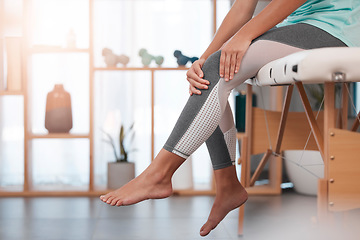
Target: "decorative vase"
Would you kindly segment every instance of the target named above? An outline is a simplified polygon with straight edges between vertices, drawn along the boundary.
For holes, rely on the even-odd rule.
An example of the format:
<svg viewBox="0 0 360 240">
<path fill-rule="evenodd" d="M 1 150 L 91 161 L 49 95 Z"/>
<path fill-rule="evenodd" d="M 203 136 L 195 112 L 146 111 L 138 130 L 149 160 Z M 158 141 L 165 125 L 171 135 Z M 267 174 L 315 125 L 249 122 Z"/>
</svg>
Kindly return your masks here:
<svg viewBox="0 0 360 240">
<path fill-rule="evenodd" d="M 65 90 L 62 84 L 56 84 L 53 90 L 47 94 L 46 110 L 45 119 L 45 128 L 51 133 L 68 133 L 73 125 L 72 120 L 71 97 L 69 93 Z"/>
<path fill-rule="evenodd" d="M 135 178 L 135 164 L 131 162 L 110 162 L 108 163 L 107 188 L 110 189 L 116 189 L 121 187 L 127 183 L 128 182 Z"/>
</svg>

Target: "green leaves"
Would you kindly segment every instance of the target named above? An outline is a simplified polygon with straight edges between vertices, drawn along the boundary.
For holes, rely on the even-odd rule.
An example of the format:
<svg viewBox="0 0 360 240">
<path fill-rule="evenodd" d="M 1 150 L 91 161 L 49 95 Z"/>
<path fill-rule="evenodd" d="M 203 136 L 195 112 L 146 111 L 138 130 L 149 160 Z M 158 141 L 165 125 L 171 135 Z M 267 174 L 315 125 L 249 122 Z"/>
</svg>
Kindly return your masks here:
<svg viewBox="0 0 360 240">
<path fill-rule="evenodd" d="M 120 130 L 118 142 L 119 146 L 119 155 L 118 157 L 117 151 L 117 147 L 115 146 L 115 142 L 111 135 L 103 130 L 101 131 L 106 135 L 107 139 L 103 140 L 111 145 L 113 149 L 116 162 L 128 162 L 128 154 L 133 151 L 135 151 L 135 149 L 127 150 L 127 147 L 125 147 L 125 139 L 129 139 L 128 135 L 130 135 L 130 141 L 127 142 L 127 145 L 131 145 L 135 137 L 135 132 L 133 131 L 134 127 L 134 122 L 126 132 L 123 125 L 121 125 Z"/>
</svg>

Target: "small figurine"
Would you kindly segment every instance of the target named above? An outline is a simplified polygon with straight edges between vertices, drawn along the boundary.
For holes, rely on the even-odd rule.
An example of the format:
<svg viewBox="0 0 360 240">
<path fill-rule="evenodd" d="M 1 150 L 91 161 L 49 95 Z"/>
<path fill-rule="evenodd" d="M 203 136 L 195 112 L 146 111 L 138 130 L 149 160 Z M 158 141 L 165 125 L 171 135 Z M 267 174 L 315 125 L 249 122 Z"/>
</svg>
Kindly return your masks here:
<svg viewBox="0 0 360 240">
<path fill-rule="evenodd" d="M 185 66 L 189 60 L 190 62 L 191 60 L 191 64 L 192 63 L 199 59 L 198 57 L 193 57 L 191 58 L 184 55 L 183 55 L 181 51 L 177 50 L 174 51 L 174 55 L 177 59 L 177 62 L 179 66 Z"/>
<path fill-rule="evenodd" d="M 109 67 L 116 67 L 117 64 L 120 63 L 124 65 L 125 68 L 130 59 L 125 55 L 115 55 L 112 51 L 112 50 L 108 48 L 104 48 L 102 51 L 102 56 L 104 56 L 104 60 L 108 68 Z"/>
<path fill-rule="evenodd" d="M 142 58 L 142 62 L 145 67 L 149 66 L 152 60 L 155 60 L 155 63 L 160 67 L 164 60 L 165 59 L 161 56 L 154 56 L 149 54 L 146 49 L 143 48 L 139 50 L 139 56 Z"/>
</svg>

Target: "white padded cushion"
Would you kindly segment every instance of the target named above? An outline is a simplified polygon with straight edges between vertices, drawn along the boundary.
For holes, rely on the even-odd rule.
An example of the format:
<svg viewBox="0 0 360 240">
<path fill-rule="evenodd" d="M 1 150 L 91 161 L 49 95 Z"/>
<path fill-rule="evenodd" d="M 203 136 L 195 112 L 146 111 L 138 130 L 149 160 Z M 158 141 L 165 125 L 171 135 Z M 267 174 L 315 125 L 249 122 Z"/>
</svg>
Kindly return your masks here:
<svg viewBox="0 0 360 240">
<path fill-rule="evenodd" d="M 323 83 L 327 81 L 358 82 L 360 82 L 360 47 L 353 48 L 345 47 L 334 47 L 332 48 L 323 48 L 310 50 L 306 50 L 295 53 L 269 63 L 260 69 L 255 79 L 252 79 L 249 83 L 261 86 L 272 85 L 292 84 L 298 81 L 305 83 Z M 338 74 L 339 78 L 333 76 Z"/>
</svg>

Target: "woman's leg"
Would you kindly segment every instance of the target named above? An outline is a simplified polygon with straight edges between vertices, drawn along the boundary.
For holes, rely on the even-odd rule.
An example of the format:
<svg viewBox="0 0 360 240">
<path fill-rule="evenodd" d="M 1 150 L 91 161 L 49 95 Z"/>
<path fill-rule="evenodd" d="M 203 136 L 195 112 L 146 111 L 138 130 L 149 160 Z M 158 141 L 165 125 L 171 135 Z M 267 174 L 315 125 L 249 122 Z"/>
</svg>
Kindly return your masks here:
<svg viewBox="0 0 360 240">
<path fill-rule="evenodd" d="M 258 41 L 251 46 L 245 55 L 239 72 L 232 81 L 226 82 L 219 78 L 217 82 L 211 82 L 211 84 L 216 83 L 220 89 L 217 94 L 218 105 L 207 104 L 213 109 L 207 109 L 210 113 L 216 116 L 216 111 L 220 111 L 221 116 L 220 121 L 211 135 L 207 138 L 206 142 L 210 155 L 214 171 L 217 192 L 214 203 L 207 221 L 200 230 L 200 235 L 205 236 L 211 232 L 230 211 L 242 205 L 247 199 L 247 193 L 238 180 L 235 168 L 232 164 L 235 160 L 236 148 L 236 132 L 233 118 L 231 110 L 227 101 L 228 96 L 233 88 L 247 79 L 255 75 L 260 68 L 268 62 L 304 49 L 297 48 L 271 41 Z M 182 151 L 174 147 L 169 147 L 168 143 L 172 141 L 170 137 L 165 148 L 181 156 L 186 157 L 186 150 L 190 148 L 178 143 L 174 146 L 182 147 Z M 201 126 L 207 128 L 209 125 L 205 113 L 205 119 L 203 120 L 197 114 L 190 126 L 203 121 L 206 123 Z M 188 137 L 188 146 L 192 144 L 202 144 L 197 142 L 191 142 L 191 137 Z M 224 101 L 225 108 L 221 114 L 221 106 Z M 206 69 L 202 68 L 205 73 L 205 79 L 209 80 L 206 76 Z M 197 132 L 203 132 L 204 128 L 200 128 Z M 177 141 L 182 142 L 183 136 Z M 212 101 L 207 99 L 204 103 Z M 184 124 L 184 118 L 182 122 L 177 124 Z M 178 129 L 185 127 L 180 125 Z M 215 62 L 214 68 L 218 66 Z M 262 55 L 265 51 L 267 55 Z M 185 117 L 186 113 L 181 113 Z M 190 156 L 192 152 L 187 152 Z M 188 132 L 187 130 L 184 135 Z"/>
<path fill-rule="evenodd" d="M 174 128 L 174 129 L 164 147 L 159 153 L 147 169 L 138 177 L 123 187 L 117 190 L 100 197 L 102 201 L 116 206 L 133 204 L 151 198 L 162 198 L 171 195 L 172 190 L 171 185 L 171 177 L 174 172 L 188 156 L 192 154 L 195 150 L 211 136 L 213 144 L 212 146 L 213 156 L 220 155 L 227 152 L 232 155 L 234 150 L 229 150 L 226 144 L 216 144 L 224 141 L 225 132 L 221 131 L 221 134 L 213 135 L 220 124 L 219 130 L 221 130 L 220 120 L 225 119 L 223 116 L 228 105 L 227 99 L 232 89 L 246 80 L 254 76 L 262 66 L 271 61 L 301 50 L 301 49 L 276 42 L 265 40 L 260 40 L 251 45 L 248 50 L 243 59 L 239 72 L 235 75 L 233 80 L 226 82 L 219 76 L 219 64 L 220 52 L 216 52 L 208 58 L 203 67 L 204 76 L 210 83 L 208 90 L 203 90 L 201 95 L 194 95 L 190 97 Z M 224 165 L 221 167 L 231 166 L 227 161 L 232 158 L 224 158 Z M 215 162 L 215 165 L 222 165 L 222 162 Z M 228 137 L 232 134 L 226 134 Z"/>
<path fill-rule="evenodd" d="M 234 165 L 236 153 L 236 132 L 232 112 L 228 102 L 227 104 L 224 113 L 218 127 L 206 142 L 210 155 L 214 170 L 214 174 L 216 187 L 216 197 L 207 221 L 200 230 L 200 235 L 205 236 L 213 229 L 217 226 L 220 221 L 232 210 L 237 208 L 243 204 L 247 199 L 247 193 L 239 181 L 236 174 L 236 170 Z"/>
<path fill-rule="evenodd" d="M 214 173 L 217 190 L 216 198 L 208 219 L 199 232 L 203 236 L 207 235 L 226 215 L 230 211 L 243 204 L 247 198 L 247 194 L 245 190 L 238 181 L 234 167 L 228 167 L 235 158 L 227 155 L 235 155 L 235 148 L 231 143 L 236 141 L 236 132 L 233 134 L 228 134 L 233 124 L 232 114 L 227 113 L 228 104 L 219 125 L 211 136 L 206 142 L 208 146 L 214 169 Z M 259 38 L 263 40 L 270 40 L 278 42 L 284 42 L 288 45 L 298 46 L 298 49 L 289 49 L 286 47 L 280 49 L 281 54 L 283 50 L 290 52 L 288 54 L 299 50 L 323 47 L 342 47 L 346 46 L 342 42 L 323 31 L 312 26 L 303 24 L 270 31 Z M 252 45 L 242 63 L 242 67 L 249 67 L 252 65 L 256 68 L 256 64 L 263 64 L 262 60 L 268 61 L 268 59 L 255 59 L 250 56 L 259 57 L 259 56 Z M 259 50 L 263 50 L 268 56 L 267 43 L 255 47 Z M 229 154 L 226 154 L 225 148 L 223 142 L 226 139 Z M 227 115 L 227 119 L 231 119 L 231 121 L 225 120 Z M 275 45 L 275 50 L 279 50 Z M 271 43 L 268 47 L 271 47 Z M 248 69 L 247 71 L 252 71 Z"/>
<path fill-rule="evenodd" d="M 225 109 L 219 124 L 211 136 L 206 140 L 206 144 L 210 155 L 213 168 L 215 170 L 228 167 L 232 165 L 235 161 L 236 151 L 236 131 L 233 118 L 232 112 L 229 103 L 227 102 Z"/>
<path fill-rule="evenodd" d="M 225 134 L 230 128 L 223 131 L 219 125 L 224 116 L 225 110 L 229 108 L 227 100 L 231 90 L 256 74 L 258 70 L 267 63 L 295 52 L 303 50 L 299 48 L 276 42 L 267 40 L 259 40 L 251 45 L 243 58 L 239 71 L 232 80 L 227 82 L 219 76 L 220 51 L 211 55 L 203 65 L 204 78 L 210 82 L 208 90 L 202 90 L 202 95 L 194 95 L 190 97 L 173 130 L 164 146 L 166 150 L 184 158 L 189 156 L 203 143 L 207 140 L 210 142 L 219 143 L 223 142 Z M 225 144 L 212 144 L 211 149 L 213 155 L 223 155 L 228 149 L 224 149 Z M 220 162 L 212 162 L 215 170 L 222 164 L 226 167 L 228 163 Z"/>
</svg>

